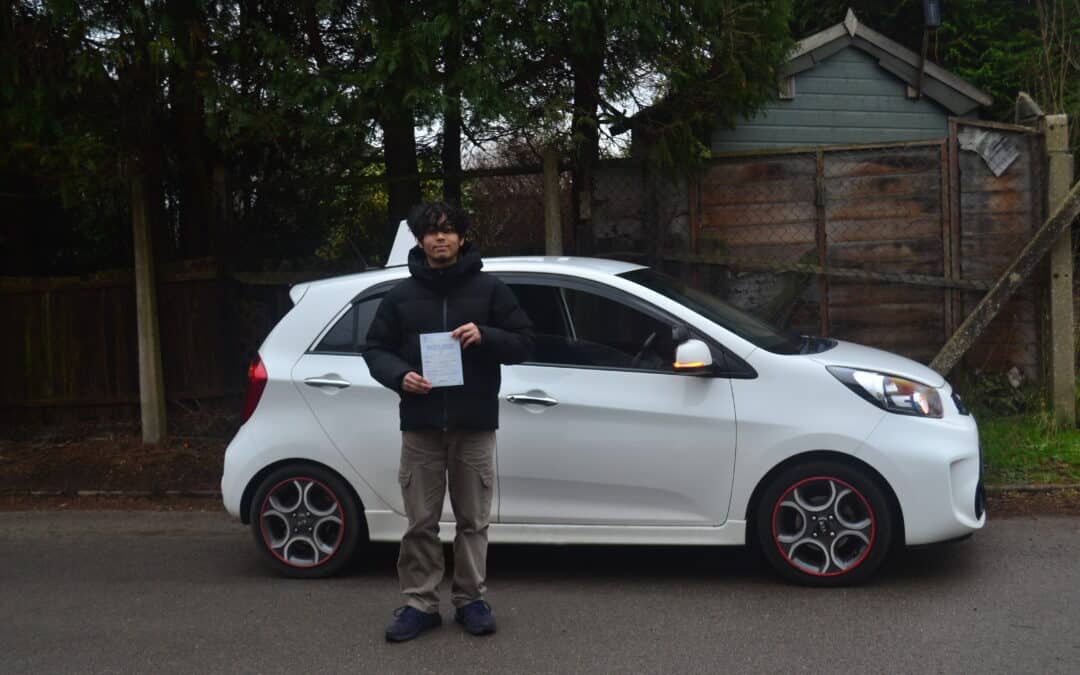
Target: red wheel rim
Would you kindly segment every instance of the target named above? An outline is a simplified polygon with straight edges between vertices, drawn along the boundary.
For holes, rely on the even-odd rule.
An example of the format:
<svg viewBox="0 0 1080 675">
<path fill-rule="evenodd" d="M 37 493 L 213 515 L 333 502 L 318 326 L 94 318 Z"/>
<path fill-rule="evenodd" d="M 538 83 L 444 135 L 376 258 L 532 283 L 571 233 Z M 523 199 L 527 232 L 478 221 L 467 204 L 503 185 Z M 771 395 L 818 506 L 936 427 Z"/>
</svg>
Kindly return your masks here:
<svg viewBox="0 0 1080 675">
<path fill-rule="evenodd" d="M 266 549 L 277 559 L 290 567 L 308 569 L 324 565 L 337 553 L 343 540 L 346 524 L 342 505 L 332 490 L 323 483 L 310 477 L 299 476 L 282 480 L 269 490 L 260 507 L 259 518 L 260 533 Z"/>
<path fill-rule="evenodd" d="M 790 486 L 777 500 L 772 513 L 771 527 L 773 542 L 782 558 L 799 572 L 817 577 L 834 577 L 850 573 L 861 565 L 872 550 L 876 536 L 876 519 L 867 499 L 850 483 L 832 476 L 816 476 L 803 479 Z"/>
</svg>

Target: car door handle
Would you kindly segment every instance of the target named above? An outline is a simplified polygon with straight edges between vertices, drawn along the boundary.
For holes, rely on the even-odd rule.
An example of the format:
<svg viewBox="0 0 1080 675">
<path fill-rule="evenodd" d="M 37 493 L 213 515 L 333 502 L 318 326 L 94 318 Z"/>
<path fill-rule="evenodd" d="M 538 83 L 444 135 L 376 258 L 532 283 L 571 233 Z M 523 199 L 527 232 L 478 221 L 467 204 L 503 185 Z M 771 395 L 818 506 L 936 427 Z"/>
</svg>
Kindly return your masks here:
<svg viewBox="0 0 1080 675">
<path fill-rule="evenodd" d="M 332 387 L 341 389 L 349 387 L 352 383 L 339 377 L 329 376 L 323 376 L 321 377 L 305 378 L 304 383 L 310 386 L 317 387 Z"/>
<path fill-rule="evenodd" d="M 549 397 L 539 396 L 535 396 L 524 394 L 511 394 L 506 397 L 509 402 L 521 405 L 527 405 L 532 404 L 550 407 L 558 404 L 558 400 Z"/>
</svg>

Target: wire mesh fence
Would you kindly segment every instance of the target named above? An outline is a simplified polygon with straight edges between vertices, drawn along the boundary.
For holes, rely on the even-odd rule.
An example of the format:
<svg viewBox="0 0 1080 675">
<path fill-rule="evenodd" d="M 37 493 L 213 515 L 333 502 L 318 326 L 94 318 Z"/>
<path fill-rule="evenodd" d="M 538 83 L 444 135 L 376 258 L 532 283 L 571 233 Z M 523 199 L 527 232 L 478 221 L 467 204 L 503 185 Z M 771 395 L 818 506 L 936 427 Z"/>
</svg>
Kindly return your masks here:
<svg viewBox="0 0 1080 675">
<path fill-rule="evenodd" d="M 635 160 L 608 160 L 598 166 L 592 188 L 577 213 L 572 211 L 570 172 L 560 172 L 558 201 L 566 251 L 571 253 L 582 229 L 590 234 L 589 253 L 647 263 L 793 331 L 831 336 L 885 348 L 927 363 L 1014 257 L 1044 217 L 1044 190 L 1038 139 L 1018 131 L 1010 135 L 1018 154 L 999 175 L 977 153 L 956 148 L 955 137 L 925 142 L 859 147 L 832 147 L 719 156 L 692 172 L 668 171 Z M 78 404 L 133 400 L 133 361 L 114 356 L 130 353 L 133 300 L 127 280 L 115 288 L 87 290 L 72 280 L 72 301 L 51 282 L 0 294 L 6 313 L 26 319 L 9 335 L 15 370 L 49 385 L 39 391 L 14 382 L 0 394 L 0 403 L 33 400 L 46 406 L 65 399 Z M 211 267 L 203 276 L 188 274 L 171 282 L 161 306 L 163 326 L 199 326 L 199 333 L 169 330 L 192 338 L 170 347 L 173 395 L 206 396 L 234 390 L 233 380 L 218 374 L 244 372 L 237 353 L 251 354 L 260 337 L 288 308 L 288 283 L 338 274 L 336 269 L 293 270 L 280 278 L 233 278 L 235 299 L 218 291 L 221 281 Z M 485 256 L 544 254 L 545 204 L 543 173 L 538 165 L 466 171 L 462 179 L 462 202 L 475 224 L 470 234 Z M 1011 300 L 970 351 L 966 366 L 991 371 L 1018 369 L 1030 378 L 1039 378 L 1040 330 L 1036 289 L 1031 285 Z M 68 350 L 45 333 L 84 323 L 79 308 L 119 320 L 127 328 L 113 335 L 108 320 L 83 333 L 98 336 L 81 350 Z M 216 362 L 199 356 L 222 340 L 226 315 L 252 329 L 234 336 L 243 349 L 226 350 Z M 95 388 L 64 374 L 107 372 L 106 385 Z M 433 198 L 442 193 L 441 176 L 425 176 L 424 193 Z M 388 222 L 384 212 L 370 214 L 379 227 Z M 184 364 L 204 361 L 221 367 L 192 368 Z"/>
<path fill-rule="evenodd" d="M 1008 133 L 1017 155 L 999 176 L 979 154 L 959 150 L 947 139 L 891 144 L 754 152 L 721 156 L 685 178 L 650 172 L 649 167 L 628 162 L 606 166 L 598 178 L 594 228 L 598 249 L 659 264 L 737 305 L 797 331 L 830 335 L 885 348 L 928 362 L 1028 238 L 1041 219 L 1042 185 L 1035 170 L 1037 146 L 1022 130 Z M 1015 298 L 972 351 L 969 362 L 978 368 L 1001 369 L 1017 366 L 1031 377 L 1038 377 L 1038 332 L 1034 290 L 1029 288 Z"/>
</svg>

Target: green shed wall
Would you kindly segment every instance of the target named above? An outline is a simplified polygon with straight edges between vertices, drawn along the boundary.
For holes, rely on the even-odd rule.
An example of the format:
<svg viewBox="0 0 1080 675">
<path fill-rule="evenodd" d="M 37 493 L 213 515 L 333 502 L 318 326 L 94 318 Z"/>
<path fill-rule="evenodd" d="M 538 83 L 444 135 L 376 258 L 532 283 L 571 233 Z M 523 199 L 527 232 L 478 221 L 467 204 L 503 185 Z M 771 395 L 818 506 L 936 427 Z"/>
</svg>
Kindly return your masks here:
<svg viewBox="0 0 1080 675">
<path fill-rule="evenodd" d="M 714 132 L 711 145 L 714 152 L 783 147 L 886 142 L 943 138 L 947 133 L 947 110 L 931 100 L 907 98 L 907 84 L 879 66 L 874 58 L 857 48 L 848 46 L 812 68 L 795 75 L 795 98 L 791 100 L 773 99 L 752 118 L 739 123 L 735 129 L 720 129 Z"/>
</svg>

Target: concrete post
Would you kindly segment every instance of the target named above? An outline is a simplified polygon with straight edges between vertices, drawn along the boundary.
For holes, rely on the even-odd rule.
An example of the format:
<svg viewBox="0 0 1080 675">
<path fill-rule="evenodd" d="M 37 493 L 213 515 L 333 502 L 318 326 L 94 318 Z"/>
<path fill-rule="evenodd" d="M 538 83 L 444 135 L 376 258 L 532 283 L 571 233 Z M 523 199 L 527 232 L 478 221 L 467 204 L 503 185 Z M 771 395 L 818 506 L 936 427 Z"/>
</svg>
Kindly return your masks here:
<svg viewBox="0 0 1080 675">
<path fill-rule="evenodd" d="M 144 444 L 155 445 L 164 441 L 166 426 L 165 398 L 161 358 L 153 251 L 146 209 L 146 196 L 141 176 L 134 167 L 131 179 L 134 256 L 139 380 L 142 438 Z"/>
<path fill-rule="evenodd" d="M 1049 391 L 1056 424 L 1060 426 L 1076 427 L 1076 382 L 1073 304 L 1073 252 L 1071 227 L 1065 229 L 1050 250 L 1049 311 L 1050 346 Z M 1073 156 L 1068 150 L 1068 115 L 1046 115 L 1042 124 L 1048 158 L 1047 191 L 1047 208 L 1050 213 L 1064 200 L 1073 183 Z"/>
<path fill-rule="evenodd" d="M 543 159 L 544 181 L 545 235 L 545 254 L 551 256 L 559 256 L 563 254 L 559 169 L 558 165 L 559 153 L 556 148 L 550 146 L 544 149 Z"/>
</svg>

